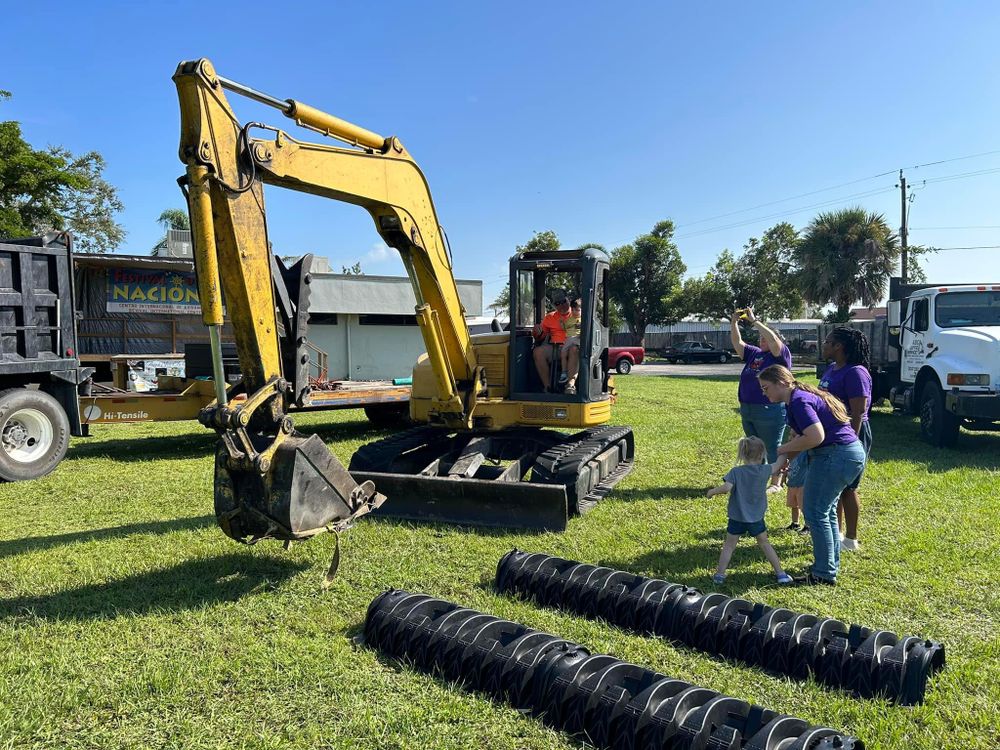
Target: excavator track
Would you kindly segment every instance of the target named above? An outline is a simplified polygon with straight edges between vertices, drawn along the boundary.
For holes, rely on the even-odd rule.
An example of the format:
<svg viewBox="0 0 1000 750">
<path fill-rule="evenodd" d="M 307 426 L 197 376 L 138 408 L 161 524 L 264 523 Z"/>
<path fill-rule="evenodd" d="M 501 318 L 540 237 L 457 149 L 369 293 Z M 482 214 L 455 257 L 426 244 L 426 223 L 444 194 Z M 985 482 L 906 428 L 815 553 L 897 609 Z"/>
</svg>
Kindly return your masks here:
<svg viewBox="0 0 1000 750">
<path fill-rule="evenodd" d="M 583 515 L 593 508 L 610 490 L 621 479 L 632 470 L 634 459 L 634 436 L 630 427 L 614 426 L 603 426 L 583 431 L 545 451 L 536 459 L 531 478 L 531 482 L 566 485 L 569 508 L 574 514 Z"/>
<path fill-rule="evenodd" d="M 465 525 L 555 530 L 565 530 L 569 517 L 585 514 L 634 466 L 634 440 L 630 427 L 596 427 L 571 435 L 549 430 L 520 428 L 496 432 L 457 433 L 446 428 L 423 426 L 363 446 L 352 456 L 350 471 L 357 481 L 371 480 L 388 498 L 378 515 Z"/>
</svg>

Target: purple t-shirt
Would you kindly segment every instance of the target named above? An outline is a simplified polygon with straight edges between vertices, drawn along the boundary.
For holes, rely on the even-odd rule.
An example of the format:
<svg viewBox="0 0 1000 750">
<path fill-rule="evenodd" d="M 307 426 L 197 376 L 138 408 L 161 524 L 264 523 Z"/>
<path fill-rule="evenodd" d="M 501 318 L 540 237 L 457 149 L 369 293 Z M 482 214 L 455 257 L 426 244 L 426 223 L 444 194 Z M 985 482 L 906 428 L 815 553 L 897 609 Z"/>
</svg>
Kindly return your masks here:
<svg viewBox="0 0 1000 750">
<path fill-rule="evenodd" d="M 850 398 L 866 397 L 866 407 L 861 420 L 867 422 L 871 404 L 872 377 L 866 367 L 859 365 L 838 367 L 832 363 L 824 373 L 819 384 L 819 388 L 826 390 L 843 402 L 850 414 Z"/>
<path fill-rule="evenodd" d="M 797 387 L 792 393 L 786 412 L 786 423 L 801 436 L 807 427 L 817 423 L 821 424 L 825 434 L 823 442 L 818 447 L 833 445 L 845 445 L 855 442 L 858 438 L 849 422 L 842 423 L 837 420 L 821 397 Z"/>
<path fill-rule="evenodd" d="M 779 364 L 791 370 L 791 355 L 787 346 L 783 344 L 780 357 L 776 357 L 768 350 L 763 350 L 758 347 L 746 344 L 743 353 L 745 365 L 741 373 L 738 391 L 738 398 L 740 403 L 753 404 L 767 404 L 771 403 L 763 393 L 758 382 L 758 376 L 762 370 L 772 365 Z"/>
</svg>

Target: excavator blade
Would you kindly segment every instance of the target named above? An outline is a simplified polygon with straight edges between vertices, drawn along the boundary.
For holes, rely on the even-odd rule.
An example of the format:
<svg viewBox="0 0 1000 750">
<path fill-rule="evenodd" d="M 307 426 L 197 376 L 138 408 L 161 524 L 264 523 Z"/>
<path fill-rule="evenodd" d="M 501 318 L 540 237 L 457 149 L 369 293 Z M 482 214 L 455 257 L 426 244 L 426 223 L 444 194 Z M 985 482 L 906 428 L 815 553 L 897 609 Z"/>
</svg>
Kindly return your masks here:
<svg viewBox="0 0 1000 750">
<path fill-rule="evenodd" d="M 273 454 L 269 467 L 265 471 L 232 468 L 225 442 L 219 442 L 215 473 L 215 508 L 219 525 L 228 536 L 249 544 L 268 537 L 289 541 L 305 539 L 328 530 L 338 531 L 347 527 L 357 518 L 375 509 L 385 501 L 385 495 L 378 493 L 370 481 L 357 482 L 316 435 L 306 436 L 294 433 L 283 441 Z"/>
<path fill-rule="evenodd" d="M 425 425 L 361 447 L 352 458 L 349 470 L 357 480 L 372 480 L 387 497 L 387 502 L 378 514 L 408 519 L 467 525 L 561 531 L 566 528 L 569 517 L 589 512 L 634 465 L 634 440 L 630 427 L 607 426 L 588 429 L 573 435 L 533 428 L 517 428 L 494 432 L 459 433 Z"/>
<path fill-rule="evenodd" d="M 462 525 L 556 531 L 565 531 L 568 519 L 567 488 L 557 485 L 532 484 L 524 482 L 504 482 L 476 479 L 366 472 L 354 472 L 355 479 L 371 481 L 391 499 L 378 514 L 404 519 Z"/>
</svg>

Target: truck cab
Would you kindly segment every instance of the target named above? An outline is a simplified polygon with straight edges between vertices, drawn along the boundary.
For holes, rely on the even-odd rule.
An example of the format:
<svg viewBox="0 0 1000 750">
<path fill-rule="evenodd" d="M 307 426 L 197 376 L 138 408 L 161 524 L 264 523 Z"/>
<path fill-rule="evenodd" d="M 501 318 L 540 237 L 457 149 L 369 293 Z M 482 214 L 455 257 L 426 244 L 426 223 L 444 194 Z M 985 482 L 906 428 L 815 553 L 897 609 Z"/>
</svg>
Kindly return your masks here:
<svg viewBox="0 0 1000 750">
<path fill-rule="evenodd" d="M 953 446 L 961 426 L 975 430 L 996 430 L 1000 421 L 1000 284 L 914 286 L 901 284 L 893 278 L 888 309 L 889 344 L 898 351 L 899 371 L 898 382 L 889 392 L 893 405 L 920 416 L 922 435 L 936 446 Z"/>
</svg>

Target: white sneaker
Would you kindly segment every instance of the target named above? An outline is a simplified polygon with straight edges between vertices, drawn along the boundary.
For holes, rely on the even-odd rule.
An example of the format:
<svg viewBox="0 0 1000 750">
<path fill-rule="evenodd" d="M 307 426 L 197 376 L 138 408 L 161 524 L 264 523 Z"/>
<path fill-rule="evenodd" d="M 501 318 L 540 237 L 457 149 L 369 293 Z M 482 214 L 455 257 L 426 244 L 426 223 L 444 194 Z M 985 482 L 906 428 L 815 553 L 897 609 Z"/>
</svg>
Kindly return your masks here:
<svg viewBox="0 0 1000 750">
<path fill-rule="evenodd" d="M 856 551 L 860 550 L 860 545 L 858 541 L 854 539 L 843 537 L 841 541 L 841 549 L 845 551 Z"/>
</svg>

